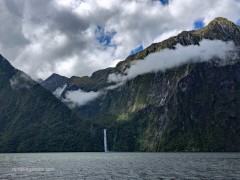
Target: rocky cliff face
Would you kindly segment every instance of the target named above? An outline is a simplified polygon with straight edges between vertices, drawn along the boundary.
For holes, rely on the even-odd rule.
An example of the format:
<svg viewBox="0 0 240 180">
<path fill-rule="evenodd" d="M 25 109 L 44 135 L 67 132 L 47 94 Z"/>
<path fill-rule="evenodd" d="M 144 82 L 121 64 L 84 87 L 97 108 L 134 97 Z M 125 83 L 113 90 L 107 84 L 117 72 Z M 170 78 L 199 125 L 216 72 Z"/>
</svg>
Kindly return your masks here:
<svg viewBox="0 0 240 180">
<path fill-rule="evenodd" d="M 45 80 L 39 83 L 42 85 L 42 86 L 52 92 L 54 92 L 56 89 L 65 85 L 68 84 L 69 80 L 69 78 L 59 75 L 55 73 L 54 73 Z"/>
<path fill-rule="evenodd" d="M 240 90 L 240 74 L 239 53 L 237 58 L 228 60 L 224 65 L 220 65 L 214 61 L 210 62 L 190 64 L 185 65 L 162 72 L 145 74 L 127 82 L 124 86 L 109 91 L 94 101 L 86 105 L 75 109 L 75 110 L 82 118 L 94 123 L 103 128 L 108 128 L 109 149 L 116 151 L 227 151 L 240 151 L 240 120 L 239 116 Z M 96 91 L 109 85 L 107 79 L 109 74 L 114 73 L 122 72 L 128 67 L 132 61 L 143 59 L 150 54 L 168 48 L 172 48 L 179 43 L 185 46 L 199 43 L 203 39 L 233 41 L 237 47 L 240 45 L 240 29 L 238 26 L 224 18 L 217 18 L 203 29 L 196 31 L 183 32 L 162 42 L 153 44 L 144 50 L 134 55 L 129 56 L 126 60 L 121 62 L 116 67 L 97 71 L 90 77 L 72 77 L 65 91 L 80 89 L 87 91 Z"/>
</svg>

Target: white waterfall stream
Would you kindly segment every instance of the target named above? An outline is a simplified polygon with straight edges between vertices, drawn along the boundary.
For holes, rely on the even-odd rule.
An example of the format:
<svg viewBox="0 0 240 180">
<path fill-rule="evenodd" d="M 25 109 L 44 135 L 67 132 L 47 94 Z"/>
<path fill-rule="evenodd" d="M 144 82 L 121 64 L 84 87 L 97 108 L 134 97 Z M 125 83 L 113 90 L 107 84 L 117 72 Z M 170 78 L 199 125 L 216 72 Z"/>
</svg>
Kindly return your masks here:
<svg viewBox="0 0 240 180">
<path fill-rule="evenodd" d="M 108 152 L 107 141 L 107 129 L 104 129 L 104 151 L 107 152 Z"/>
</svg>

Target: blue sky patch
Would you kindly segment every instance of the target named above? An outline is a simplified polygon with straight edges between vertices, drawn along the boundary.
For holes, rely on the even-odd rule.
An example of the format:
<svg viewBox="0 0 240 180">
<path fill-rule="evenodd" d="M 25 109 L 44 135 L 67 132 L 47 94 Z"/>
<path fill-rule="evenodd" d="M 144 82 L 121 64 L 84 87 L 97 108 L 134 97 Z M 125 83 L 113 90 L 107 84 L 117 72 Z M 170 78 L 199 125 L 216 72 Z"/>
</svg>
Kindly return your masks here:
<svg viewBox="0 0 240 180">
<path fill-rule="evenodd" d="M 164 5 L 165 5 L 169 4 L 169 0 L 158 0 Z"/>
<path fill-rule="evenodd" d="M 98 25 L 95 31 L 95 34 L 97 39 L 100 44 L 107 45 L 105 46 L 111 45 L 111 42 L 112 38 L 116 33 L 116 31 L 106 31 L 103 27 L 99 26 Z"/>
<path fill-rule="evenodd" d="M 139 45 L 139 46 L 130 52 L 130 56 L 131 55 L 135 54 L 143 50 L 143 45 Z"/>
<path fill-rule="evenodd" d="M 240 26 L 240 19 L 238 19 L 236 23 L 236 24 Z"/>
<path fill-rule="evenodd" d="M 196 30 L 200 29 L 204 27 L 204 23 L 202 19 L 198 19 L 200 20 L 196 20 L 194 23 L 194 29 Z"/>
</svg>

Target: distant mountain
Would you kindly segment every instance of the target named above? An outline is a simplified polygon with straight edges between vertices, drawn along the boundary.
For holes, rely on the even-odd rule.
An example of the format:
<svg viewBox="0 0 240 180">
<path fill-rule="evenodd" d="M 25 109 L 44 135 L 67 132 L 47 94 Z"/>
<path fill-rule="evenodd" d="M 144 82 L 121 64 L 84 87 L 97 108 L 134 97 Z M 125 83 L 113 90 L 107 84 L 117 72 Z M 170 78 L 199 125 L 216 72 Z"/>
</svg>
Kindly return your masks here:
<svg viewBox="0 0 240 180">
<path fill-rule="evenodd" d="M 36 82 L 41 83 L 43 82 L 43 79 L 39 78 L 36 80 Z"/>
<path fill-rule="evenodd" d="M 235 59 L 228 59 L 224 65 L 219 65 L 213 61 L 198 63 L 192 63 L 168 70 L 164 72 L 152 73 L 141 75 L 132 80 L 127 81 L 127 83 L 119 88 L 110 90 L 92 102 L 80 107 L 74 109 L 82 118 L 99 126 L 108 129 L 109 149 L 116 151 L 240 151 L 240 58 L 239 54 L 240 36 L 240 27 L 224 18 L 217 18 L 202 29 L 195 31 L 185 31 L 162 42 L 153 44 L 139 53 L 129 56 L 126 60 L 121 62 L 114 68 L 108 68 L 94 72 L 91 77 L 72 77 L 65 88 L 65 92 L 80 89 L 84 91 L 97 91 L 105 87 L 109 86 L 108 79 L 109 74 L 123 72 L 129 67 L 131 62 L 136 60 L 143 59 L 150 54 L 167 48 L 174 49 L 175 44 L 180 44 L 184 46 L 193 45 L 197 45 L 202 39 L 229 41 L 233 41 L 237 47 L 238 55 Z"/>
<path fill-rule="evenodd" d="M 59 75 L 55 73 L 54 73 L 45 80 L 39 83 L 42 85 L 42 86 L 52 92 L 54 92 L 57 88 L 61 87 L 69 82 L 69 78 Z"/>
<path fill-rule="evenodd" d="M 83 121 L 79 117 L 60 101 L 50 92 L 34 81 L 27 75 L 23 72 L 14 68 L 5 58 L 0 55 L 0 98 L 1 102 L 0 109 L 0 152 L 41 152 L 64 151 L 103 151 L 102 142 L 103 137 L 95 134 L 99 131 L 102 135 L 102 130 L 97 128 L 94 123 Z"/>
</svg>

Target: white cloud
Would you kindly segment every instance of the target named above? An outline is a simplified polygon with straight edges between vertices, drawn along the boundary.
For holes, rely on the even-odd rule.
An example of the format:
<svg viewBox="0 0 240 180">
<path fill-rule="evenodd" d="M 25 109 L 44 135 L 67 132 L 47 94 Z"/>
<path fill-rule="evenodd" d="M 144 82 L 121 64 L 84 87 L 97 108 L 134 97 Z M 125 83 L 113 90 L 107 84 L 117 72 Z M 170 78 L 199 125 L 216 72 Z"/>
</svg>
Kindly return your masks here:
<svg viewBox="0 0 240 180">
<path fill-rule="evenodd" d="M 235 51 L 235 46 L 233 42 L 225 42 L 218 40 L 202 40 L 199 45 L 181 46 L 183 45 L 177 44 L 174 49 L 165 49 L 159 52 L 148 55 L 144 60 L 134 61 L 130 67 L 130 68 L 126 69 L 123 74 L 110 74 L 108 78 L 108 82 L 116 82 L 116 88 L 118 84 L 123 84 L 125 81 L 133 79 L 139 75 L 153 72 L 164 71 L 167 69 L 173 68 L 184 64 L 189 63 L 204 62 L 212 59 L 213 58 L 219 58 L 223 63 L 229 55 L 234 55 Z"/>
<path fill-rule="evenodd" d="M 88 92 L 82 91 L 81 89 L 74 91 L 67 91 L 64 96 L 60 96 L 66 87 L 66 85 L 57 89 L 53 94 L 71 107 L 71 108 L 84 105 L 94 100 L 108 91 L 115 89 L 125 84 L 126 81 L 133 79 L 139 75 L 142 75 L 147 73 L 163 71 L 185 64 L 190 63 L 203 62 L 208 61 L 214 58 L 218 58 L 220 63 L 224 63 L 228 57 L 234 57 L 235 53 L 235 46 L 233 42 L 225 42 L 218 40 L 202 40 L 198 45 L 194 45 L 184 46 L 177 44 L 174 49 L 165 49 L 159 52 L 154 53 L 150 54 L 143 60 L 136 61 L 132 62 L 131 66 L 127 69 L 121 74 L 110 74 L 108 77 L 108 83 L 115 83 L 96 92 L 92 91 Z"/>
<path fill-rule="evenodd" d="M 182 31 L 180 30 L 175 30 L 177 29 L 174 30 L 165 32 L 158 36 L 152 41 L 155 43 L 160 42 L 167 39 L 180 33 Z"/>
<path fill-rule="evenodd" d="M 35 82 L 26 74 L 22 72 L 18 72 L 9 80 L 11 88 L 15 90 L 21 89 L 24 88 L 28 89 L 32 87 L 32 86 L 37 83 Z"/>
<path fill-rule="evenodd" d="M 63 92 L 67 86 L 68 85 L 63 85 L 63 86 L 56 89 L 53 93 L 53 96 L 54 94 L 57 98 L 61 98 L 61 96 Z"/>
<path fill-rule="evenodd" d="M 70 107 L 81 106 L 86 104 L 91 101 L 92 101 L 98 97 L 103 93 L 101 92 L 96 92 L 92 91 L 88 92 L 83 91 L 80 89 L 76 91 L 67 91 L 65 95 L 65 98 L 61 100 L 70 106 Z"/>
<path fill-rule="evenodd" d="M 129 54 L 131 50 L 141 44 L 145 47 L 154 42 L 160 41 L 181 31 L 193 29 L 193 22 L 198 19 L 203 19 L 205 24 L 219 16 L 223 16 L 235 22 L 240 18 L 240 2 L 235 0 L 214 0 L 210 1 L 194 0 L 171 0 L 169 5 L 163 6 L 159 1 L 139 0 L 117 0 L 87 0 L 85 1 L 79 0 L 4 0 L 0 2 L 0 21 L 2 25 L 0 31 L 0 51 L 13 65 L 29 74 L 35 78 L 45 78 L 54 72 L 68 76 L 76 75 L 80 76 L 85 75 L 90 75 L 93 71 L 110 66 L 114 66 L 117 62 L 126 58 Z M 116 31 L 109 46 L 99 43 L 95 33 L 97 26 L 101 26 L 108 32 Z"/>
</svg>

